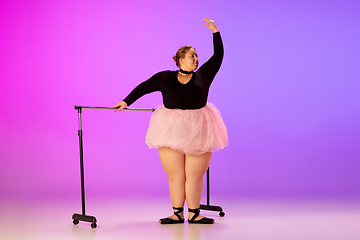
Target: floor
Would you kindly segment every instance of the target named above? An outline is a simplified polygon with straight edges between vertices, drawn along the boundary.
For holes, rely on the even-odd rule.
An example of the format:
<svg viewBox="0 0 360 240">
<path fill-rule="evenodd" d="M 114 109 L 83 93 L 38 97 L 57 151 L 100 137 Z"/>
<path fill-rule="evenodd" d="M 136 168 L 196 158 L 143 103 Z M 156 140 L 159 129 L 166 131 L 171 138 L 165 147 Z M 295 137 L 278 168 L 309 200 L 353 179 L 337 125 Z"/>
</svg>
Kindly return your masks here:
<svg viewBox="0 0 360 240">
<path fill-rule="evenodd" d="M 159 225 L 157 220 L 168 215 L 171 210 L 168 200 L 147 198 L 143 198 L 132 198 L 87 200 L 87 214 L 97 217 L 98 225 L 96 229 L 91 229 L 90 223 L 82 222 L 74 226 L 71 218 L 73 213 L 81 213 L 81 207 L 80 200 L 56 200 L 23 202 L 11 200 L 0 200 L 0 240 L 23 240 L 64 239 L 68 240 L 77 239 L 99 239 L 103 240 L 112 239 L 147 239 L 166 240 L 189 239 L 193 240 L 218 239 L 230 240 L 234 239 L 257 240 L 360 240 L 360 201 L 283 201 L 231 199 L 220 199 L 212 200 L 213 205 L 219 205 L 224 209 L 225 217 L 220 218 L 218 212 L 202 211 L 205 216 L 215 218 L 216 223 L 212 225 L 189 225 L 188 223 L 175 225 Z"/>
</svg>

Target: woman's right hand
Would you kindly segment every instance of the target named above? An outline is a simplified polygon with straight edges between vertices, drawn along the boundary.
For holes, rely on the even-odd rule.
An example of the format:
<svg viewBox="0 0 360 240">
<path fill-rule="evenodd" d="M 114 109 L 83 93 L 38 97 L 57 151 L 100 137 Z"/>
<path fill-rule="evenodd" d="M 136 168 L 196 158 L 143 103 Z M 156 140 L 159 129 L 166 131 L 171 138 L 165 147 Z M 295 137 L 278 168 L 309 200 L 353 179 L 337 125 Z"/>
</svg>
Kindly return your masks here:
<svg viewBox="0 0 360 240">
<path fill-rule="evenodd" d="M 206 23 L 204 25 L 208 27 L 209 29 L 213 31 L 213 33 L 219 32 L 219 31 L 214 21 L 208 18 L 204 18 L 203 21 L 204 22 Z"/>
<path fill-rule="evenodd" d="M 115 109 L 115 113 L 117 109 L 119 111 L 120 111 L 126 107 L 127 107 L 127 103 L 123 101 L 120 102 L 113 106 L 111 107 Z"/>
</svg>

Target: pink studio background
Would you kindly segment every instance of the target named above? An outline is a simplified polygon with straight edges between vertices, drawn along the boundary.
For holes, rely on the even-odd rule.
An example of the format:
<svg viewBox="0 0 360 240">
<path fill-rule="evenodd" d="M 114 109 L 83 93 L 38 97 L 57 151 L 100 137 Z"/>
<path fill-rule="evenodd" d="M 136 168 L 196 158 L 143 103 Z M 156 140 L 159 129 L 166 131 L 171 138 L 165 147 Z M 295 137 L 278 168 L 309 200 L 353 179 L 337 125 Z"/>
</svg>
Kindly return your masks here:
<svg viewBox="0 0 360 240">
<path fill-rule="evenodd" d="M 157 72 L 176 68 L 172 58 L 178 48 L 188 44 L 196 47 L 202 64 L 212 55 L 212 34 L 202 23 L 203 16 L 215 19 L 222 35 L 225 47 L 224 62 L 211 88 L 209 100 L 219 108 L 228 127 L 230 146 L 214 154 L 211 166 L 212 195 L 230 197 L 291 198 L 358 198 L 360 194 L 360 107 L 360 64 L 359 1 L 158 1 L 91 1 L 7 0 L 0 3 L 0 97 L 1 101 L 0 134 L 0 198 L 79 197 L 80 191 L 78 138 L 78 115 L 73 105 L 98 106 L 111 106 L 120 101 L 138 84 Z M 148 149 L 144 142 L 145 135 L 151 112 L 122 112 L 83 110 L 85 177 L 87 197 L 136 196 L 168 196 L 167 181 L 156 151 Z M 161 104 L 161 94 L 155 93 L 136 101 L 131 107 L 153 108 Z"/>
</svg>

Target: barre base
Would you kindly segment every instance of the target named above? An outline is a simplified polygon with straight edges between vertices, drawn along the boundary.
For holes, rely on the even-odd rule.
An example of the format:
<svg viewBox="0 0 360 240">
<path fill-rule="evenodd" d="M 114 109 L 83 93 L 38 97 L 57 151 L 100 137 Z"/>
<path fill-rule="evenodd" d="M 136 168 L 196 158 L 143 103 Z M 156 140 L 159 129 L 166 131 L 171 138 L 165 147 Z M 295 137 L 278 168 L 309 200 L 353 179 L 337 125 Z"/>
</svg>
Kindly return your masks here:
<svg viewBox="0 0 360 240">
<path fill-rule="evenodd" d="M 76 214 L 73 214 L 72 218 L 73 220 L 73 224 L 76 225 L 80 222 L 78 221 L 90 222 L 91 224 L 91 228 L 96 228 L 97 226 L 97 221 L 95 217 L 93 216 L 84 215 L 75 213 Z"/>
</svg>

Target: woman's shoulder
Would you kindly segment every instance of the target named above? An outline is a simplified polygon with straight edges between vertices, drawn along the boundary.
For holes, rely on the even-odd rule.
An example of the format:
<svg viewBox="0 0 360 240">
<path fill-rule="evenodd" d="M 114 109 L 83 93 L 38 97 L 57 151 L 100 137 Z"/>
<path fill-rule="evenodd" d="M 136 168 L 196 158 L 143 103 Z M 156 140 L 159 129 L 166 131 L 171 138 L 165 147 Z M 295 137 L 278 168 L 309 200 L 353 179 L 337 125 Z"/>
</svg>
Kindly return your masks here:
<svg viewBox="0 0 360 240">
<path fill-rule="evenodd" d="M 161 71 L 156 73 L 149 78 L 146 82 L 157 85 L 162 85 L 167 82 L 172 82 L 170 81 L 174 78 L 177 78 L 173 76 L 176 76 L 176 71 L 166 70 L 165 71 Z"/>
<path fill-rule="evenodd" d="M 166 78 L 170 78 L 175 75 L 176 72 L 177 74 L 177 71 L 169 70 L 163 70 L 165 71 L 161 71 L 157 73 L 156 73 L 151 77 L 154 78 L 162 78 L 162 79 Z"/>
<path fill-rule="evenodd" d="M 165 70 L 157 73 L 159 74 L 163 74 L 164 75 L 177 73 L 177 71 L 171 70 Z"/>
<path fill-rule="evenodd" d="M 177 71 L 169 70 L 163 70 L 165 71 L 161 71 L 154 74 L 154 76 L 164 76 L 172 74 Z"/>
</svg>

